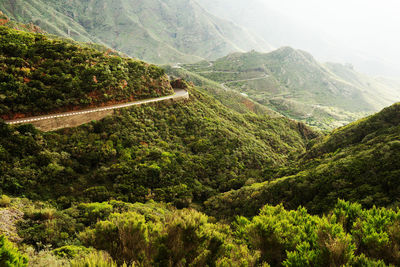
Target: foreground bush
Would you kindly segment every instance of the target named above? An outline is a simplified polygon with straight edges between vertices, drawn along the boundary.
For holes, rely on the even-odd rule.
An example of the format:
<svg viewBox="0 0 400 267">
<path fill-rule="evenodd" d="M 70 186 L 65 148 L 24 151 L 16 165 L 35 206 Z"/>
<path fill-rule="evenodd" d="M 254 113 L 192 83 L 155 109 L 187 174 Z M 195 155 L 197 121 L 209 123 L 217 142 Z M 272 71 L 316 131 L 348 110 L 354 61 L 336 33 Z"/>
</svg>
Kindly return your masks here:
<svg viewBox="0 0 400 267">
<path fill-rule="evenodd" d="M 208 217 L 194 210 L 181 210 L 156 218 L 148 219 L 143 215 L 133 212 L 111 215 L 108 220 L 99 222 L 92 228 L 82 233 L 80 237 L 86 244 L 108 252 L 120 265 L 124 262 L 141 266 L 215 266 L 216 264 L 221 266 L 254 265 L 257 256 L 250 253 L 245 245 L 236 244 L 231 235 L 229 227 L 225 225 L 208 223 Z"/>
<path fill-rule="evenodd" d="M 11 242 L 9 242 L 7 238 L 1 234 L 0 239 L 0 266 L 9 267 L 20 267 L 27 266 L 28 262 L 27 258 L 18 251 Z"/>
<path fill-rule="evenodd" d="M 287 210 L 281 205 L 275 206 L 265 205 L 256 217 L 250 218 L 238 216 L 232 224 L 217 222 L 213 218 L 192 209 L 178 210 L 172 206 L 151 201 L 145 204 L 137 203 L 133 204 L 115 200 L 110 202 L 96 203 L 82 203 L 64 210 L 55 210 L 50 208 L 28 209 L 25 215 L 25 223 L 20 223 L 19 228 L 25 243 L 36 245 L 37 251 L 52 246 L 52 254 L 65 261 L 78 263 L 87 262 L 87 265 L 75 266 L 102 266 L 95 263 L 104 261 L 105 266 L 125 265 L 150 266 L 310 266 L 400 266 L 400 210 L 381 208 L 363 209 L 360 204 L 339 200 L 332 211 L 322 216 L 312 215 L 303 207 L 293 210 Z"/>
</svg>

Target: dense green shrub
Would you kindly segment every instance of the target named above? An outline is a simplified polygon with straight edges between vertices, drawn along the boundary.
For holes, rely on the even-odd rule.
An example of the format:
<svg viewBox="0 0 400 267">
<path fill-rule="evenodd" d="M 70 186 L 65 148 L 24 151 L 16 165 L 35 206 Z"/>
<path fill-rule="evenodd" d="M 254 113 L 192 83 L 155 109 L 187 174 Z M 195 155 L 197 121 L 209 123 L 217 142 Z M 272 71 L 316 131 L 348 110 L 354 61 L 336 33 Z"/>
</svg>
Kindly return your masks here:
<svg viewBox="0 0 400 267">
<path fill-rule="evenodd" d="M 228 109 L 210 97 L 190 87 L 191 101 L 172 104 L 160 104 L 136 107 L 121 111 L 119 115 L 114 116 L 73 129 L 66 129 L 51 133 L 42 133 L 30 126 L 25 125 L 14 127 L 0 124 L 0 145 L 5 152 L 0 162 L 2 175 L 0 175 L 1 188 L 5 194 L 18 195 L 23 194 L 32 199 L 55 199 L 61 205 L 67 207 L 77 201 L 103 201 L 114 199 L 130 202 L 145 202 L 151 199 L 158 201 L 171 202 L 181 208 L 202 202 L 217 193 L 239 188 L 249 181 L 258 182 L 273 179 L 273 171 L 266 175 L 267 170 L 274 170 L 292 160 L 294 155 L 302 153 L 308 138 L 303 135 L 298 123 L 282 118 L 274 118 L 249 114 L 240 114 Z"/>
<path fill-rule="evenodd" d="M 169 82 L 162 69 L 136 60 L 121 57 L 56 39 L 52 39 L 43 35 L 14 30 L 4 27 L 0 27 L 0 33 L 2 37 L 0 41 L 0 66 L 2 70 L 0 74 L 0 117 L 4 119 L 74 109 L 78 107 L 97 106 L 109 103 L 126 102 L 136 99 L 154 97 L 173 93 Z"/>
<path fill-rule="evenodd" d="M 274 207 L 266 206 L 261 210 L 260 214 L 249 221 L 243 218 L 237 218 L 236 224 L 236 233 L 239 233 L 239 237 L 245 237 L 250 247 L 261 252 L 261 261 L 270 263 L 273 266 L 277 266 L 283 262 L 287 266 L 341 266 L 349 262 L 353 257 L 355 248 L 350 235 L 345 233 L 341 225 L 330 222 L 327 218 L 321 218 L 309 215 L 303 207 L 295 211 L 287 211 L 281 206 Z"/>
<path fill-rule="evenodd" d="M 243 266 L 250 266 L 256 263 L 257 255 L 252 254 L 244 244 L 240 246 L 234 243 L 229 231 L 229 227 L 208 222 L 207 216 L 193 210 L 184 210 L 180 211 L 174 211 L 163 216 L 148 218 L 144 215 L 133 212 L 112 214 L 107 220 L 99 222 L 93 227 L 80 234 L 80 238 L 86 244 L 108 252 L 120 265 L 124 262 L 141 266 L 230 266 L 239 264 Z"/>
<path fill-rule="evenodd" d="M 287 210 L 281 205 L 263 207 L 257 215 L 252 218 L 238 216 L 232 224 L 218 222 L 204 214 L 191 209 L 177 210 L 172 206 L 151 201 L 145 204 L 139 203 L 132 204 L 114 200 L 107 203 L 81 203 L 65 210 L 59 210 L 55 212 L 26 209 L 25 220 L 30 221 L 29 216 L 35 218 L 38 228 L 27 229 L 31 236 L 23 235 L 23 242 L 30 244 L 35 237 L 42 244 L 36 248 L 46 251 L 49 245 L 53 246 L 52 255 L 57 255 L 61 261 L 71 261 L 75 264 L 82 262 L 97 262 L 101 259 L 110 264 L 148 266 L 337 266 L 399 266 L 399 235 L 400 211 L 382 208 L 363 209 L 360 204 L 339 200 L 332 211 L 322 216 L 310 215 L 305 208 L 300 207 L 295 210 Z M 43 238 L 44 234 L 62 231 L 60 221 L 52 223 L 67 214 L 71 230 L 68 243 L 56 241 L 60 237 L 54 234 L 49 238 Z M 18 225 L 22 230 L 26 226 Z M 106 255 L 98 251 L 107 251 Z"/>
<path fill-rule="evenodd" d="M 9 197 L 6 195 L 1 195 L 0 200 L 0 207 L 8 207 L 10 205 L 11 201 L 10 197 Z"/>
<path fill-rule="evenodd" d="M 221 217 L 232 217 L 238 214 L 249 216 L 254 216 L 263 205 L 283 203 L 286 208 L 295 209 L 300 205 L 306 207 L 311 213 L 321 214 L 332 209 L 338 198 L 354 202 L 358 202 L 367 208 L 371 208 L 375 205 L 382 207 L 399 207 L 400 178 L 400 150 L 397 143 L 400 138 L 400 104 L 396 104 L 375 115 L 337 130 L 318 141 L 314 145 L 298 162 L 294 172 L 289 167 L 287 173 L 278 171 L 277 176 L 284 176 L 273 181 L 255 184 L 222 194 L 207 201 L 206 206 L 209 214 Z"/>
<path fill-rule="evenodd" d="M 27 256 L 22 255 L 14 246 L 4 235 L 0 235 L 0 266 L 9 267 L 23 267 L 28 265 L 28 261 L 26 257 Z"/>
<path fill-rule="evenodd" d="M 75 258 L 82 255 L 88 254 L 90 253 L 90 249 L 87 248 L 82 246 L 68 245 L 69 246 L 64 246 L 53 250 L 53 254 L 60 257 L 67 258 Z"/>
<path fill-rule="evenodd" d="M 70 266 L 73 267 L 119 267 L 117 266 L 125 267 L 129 267 L 125 264 L 119 265 L 114 261 L 112 259 L 107 253 L 102 251 L 97 251 L 99 252 L 93 252 L 88 255 L 87 256 L 75 259 L 70 262 Z M 130 265 L 128 266 L 130 267 L 134 267 L 134 265 Z"/>
</svg>

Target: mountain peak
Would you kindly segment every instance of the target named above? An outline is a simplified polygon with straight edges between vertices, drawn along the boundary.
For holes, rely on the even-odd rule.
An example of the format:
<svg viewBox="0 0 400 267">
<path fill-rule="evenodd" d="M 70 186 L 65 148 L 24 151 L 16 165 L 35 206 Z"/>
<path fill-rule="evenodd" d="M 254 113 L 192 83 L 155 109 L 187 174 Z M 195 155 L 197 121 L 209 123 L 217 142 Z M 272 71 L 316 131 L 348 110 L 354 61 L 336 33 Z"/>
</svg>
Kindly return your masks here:
<svg viewBox="0 0 400 267">
<path fill-rule="evenodd" d="M 290 58 L 296 60 L 302 61 L 307 60 L 307 61 L 316 62 L 316 61 L 312 55 L 302 50 L 295 49 L 291 47 L 287 46 L 283 47 L 282 47 L 270 53 L 271 55 L 275 55 L 282 58 Z"/>
<path fill-rule="evenodd" d="M 193 0 L 171 1 L 156 0 L 152 1 L 126 0 L 115 0 L 112 5 L 107 0 L 91 1 L 65 0 L 53 1 L 37 0 L 18 1 L 18 8 L 14 8 L 15 1 L 9 0 L 0 1 L 0 9 L 12 19 L 21 19 L 23 23 L 33 22 L 49 33 L 65 37 L 69 37 L 77 41 L 100 43 L 134 57 L 155 63 L 197 62 L 203 59 L 213 60 L 235 51 L 247 51 L 253 49 L 264 51 L 269 51 L 271 47 L 266 41 L 244 28 L 233 23 L 210 14 Z"/>
</svg>

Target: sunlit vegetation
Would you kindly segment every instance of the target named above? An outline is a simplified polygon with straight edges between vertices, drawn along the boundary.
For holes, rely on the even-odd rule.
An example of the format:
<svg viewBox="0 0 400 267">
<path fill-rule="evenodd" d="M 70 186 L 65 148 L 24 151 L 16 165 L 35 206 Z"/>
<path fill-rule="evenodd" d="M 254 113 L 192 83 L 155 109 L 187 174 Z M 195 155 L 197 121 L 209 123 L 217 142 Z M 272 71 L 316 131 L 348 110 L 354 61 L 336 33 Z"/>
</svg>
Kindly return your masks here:
<svg viewBox="0 0 400 267">
<path fill-rule="evenodd" d="M 18 31 L 4 27 L 0 27 L 1 38 L 0 43 L 0 110 L 0 118 L 7 119 L 67 110 L 91 106 L 99 106 L 119 102 L 128 102 L 136 99 L 149 98 L 174 93 L 162 69 L 137 60 L 110 55 L 106 52 L 100 52 L 91 48 L 84 48 L 76 44 L 49 38 L 43 35 Z"/>
<path fill-rule="evenodd" d="M 253 51 L 246 53 L 234 53 L 211 62 L 203 61 L 198 63 L 181 65 L 183 68 L 195 73 L 201 77 L 214 81 L 241 93 L 246 94 L 249 98 L 286 116 L 325 130 L 330 130 L 356 120 L 391 104 L 400 98 L 391 85 L 377 79 L 358 73 L 348 66 L 337 64 L 323 64 L 318 62 L 308 53 L 288 47 L 284 47 L 266 54 Z"/>
<path fill-rule="evenodd" d="M 288 163 L 305 150 L 306 143 L 317 135 L 302 124 L 282 118 L 274 118 L 249 114 L 240 114 L 228 109 L 208 96 L 194 89 L 190 89 L 191 101 L 172 104 L 164 104 L 136 107 L 121 111 L 118 115 L 74 129 L 67 129 L 52 133 L 42 133 L 28 125 L 13 127 L 1 124 L 0 141 L 2 174 L 0 178 L 3 192 L 13 195 L 23 194 L 34 199 L 57 199 L 61 202 L 69 203 L 78 200 L 101 201 L 113 198 L 132 202 L 152 199 L 174 203 L 178 206 L 187 206 L 194 202 L 200 203 L 215 194 L 233 189 L 237 189 L 247 183 L 261 182 L 268 178 L 270 170 Z"/>
<path fill-rule="evenodd" d="M 360 205 L 339 200 L 331 212 L 323 216 L 310 215 L 305 208 L 300 207 L 294 210 L 285 210 L 282 205 L 263 207 L 254 218 L 236 217 L 231 224 L 220 223 L 202 213 L 192 209 L 178 210 L 171 206 L 156 203 L 151 201 L 145 204 L 133 204 L 116 201 L 97 203 L 81 203 L 64 210 L 56 209 L 45 203 L 29 203 L 23 210 L 25 215 L 18 227 L 25 246 L 32 246 L 40 251 L 49 246 L 52 250 L 42 255 L 47 257 L 47 263 L 70 262 L 71 266 L 256 266 L 398 266 L 400 262 L 399 243 L 398 234 L 400 230 L 400 211 L 381 208 L 363 209 Z M 27 260 L 11 247 L 11 259 Z M 56 256 L 50 257 L 49 252 Z"/>
<path fill-rule="evenodd" d="M 167 74 L 174 77 L 180 77 L 194 84 L 198 88 L 206 92 L 222 103 L 224 105 L 240 113 L 247 113 L 251 112 L 260 115 L 269 115 L 275 117 L 282 116 L 267 107 L 256 102 L 248 98 L 233 90 L 229 90 L 225 87 L 218 83 L 193 72 L 188 71 L 182 68 L 174 68 L 170 66 L 163 66 Z"/>
<path fill-rule="evenodd" d="M 400 266 L 400 181 L 400 104 L 396 104 L 374 115 L 323 135 L 298 122 L 277 115 L 266 108 L 201 76 L 182 69 L 165 67 L 167 73 L 186 78 L 191 99 L 168 103 L 158 103 L 119 110 L 109 117 L 77 127 L 44 133 L 30 125 L 10 125 L 0 122 L 0 266 L 106 266 L 324 266 Z M 27 33 L 0 27 L 0 106 L 3 117 L 15 117 L 111 103 L 172 93 L 170 81 L 161 68 L 111 53 L 33 33 Z M 200 71 L 210 67 L 206 61 L 193 65 Z M 241 74 L 223 73 L 223 78 L 241 78 Z M 228 63 L 220 62 L 213 66 L 217 71 Z"/>
<path fill-rule="evenodd" d="M 27 266 L 28 259 L 18 251 L 16 247 L 3 235 L 0 235 L 0 266 L 8 267 L 19 266 L 17 267 L 22 267 Z"/>
<path fill-rule="evenodd" d="M 238 214 L 255 215 L 260 207 L 267 203 L 277 204 L 282 203 L 288 208 L 295 208 L 300 205 L 307 207 L 312 213 L 322 213 L 331 209 L 337 198 L 341 198 L 352 201 L 357 201 L 365 206 L 370 208 L 374 205 L 390 207 L 398 207 L 400 203 L 399 197 L 400 185 L 399 179 L 400 175 L 400 132 L 399 123 L 400 105 L 396 104 L 372 116 L 336 130 L 326 136 L 314 141 L 315 143 L 299 162 L 296 171 L 285 175 L 278 179 L 245 187 L 238 190 L 225 193 L 207 201 L 206 205 L 210 213 L 222 217 L 228 217 Z"/>
</svg>

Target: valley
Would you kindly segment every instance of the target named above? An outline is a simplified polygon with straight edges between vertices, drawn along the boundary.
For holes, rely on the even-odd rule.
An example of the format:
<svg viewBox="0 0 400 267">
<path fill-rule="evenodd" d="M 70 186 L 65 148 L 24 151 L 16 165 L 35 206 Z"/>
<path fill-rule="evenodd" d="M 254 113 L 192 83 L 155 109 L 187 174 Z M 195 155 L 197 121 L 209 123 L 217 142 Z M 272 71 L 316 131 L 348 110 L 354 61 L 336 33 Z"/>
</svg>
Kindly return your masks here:
<svg viewBox="0 0 400 267">
<path fill-rule="evenodd" d="M 211 14 L 195 0 L 107 1 L 5 0 L 0 3 L 0 98 L 0 266 L 110 267 L 163 266 L 400 266 L 400 102 L 400 83 L 397 78 L 375 77 L 359 73 L 351 64 L 321 63 L 307 52 L 289 47 L 274 48 L 251 30 Z"/>
<path fill-rule="evenodd" d="M 210 64 L 206 61 L 194 64 L 181 65 L 186 69 L 221 84 L 247 96 L 251 99 L 286 116 L 300 121 L 323 130 L 328 130 L 345 125 L 357 119 L 372 113 L 400 99 L 398 89 L 380 80 L 360 74 L 349 67 L 339 64 L 327 63 L 322 65 L 306 52 L 287 47 L 265 54 L 256 52 L 242 53 L 235 53 L 219 59 Z"/>
</svg>

